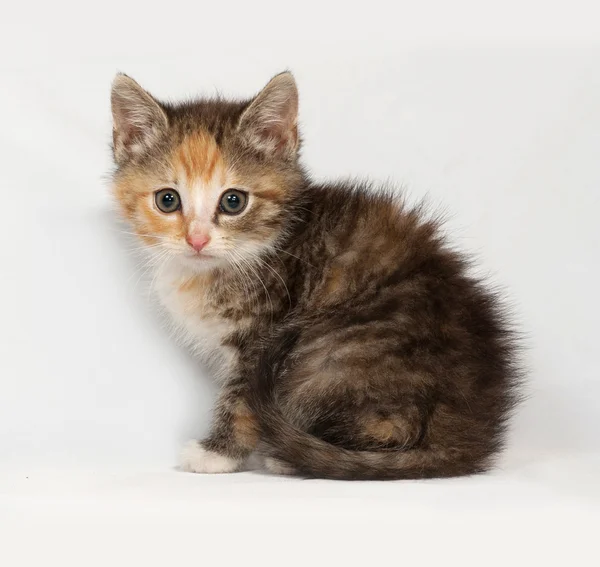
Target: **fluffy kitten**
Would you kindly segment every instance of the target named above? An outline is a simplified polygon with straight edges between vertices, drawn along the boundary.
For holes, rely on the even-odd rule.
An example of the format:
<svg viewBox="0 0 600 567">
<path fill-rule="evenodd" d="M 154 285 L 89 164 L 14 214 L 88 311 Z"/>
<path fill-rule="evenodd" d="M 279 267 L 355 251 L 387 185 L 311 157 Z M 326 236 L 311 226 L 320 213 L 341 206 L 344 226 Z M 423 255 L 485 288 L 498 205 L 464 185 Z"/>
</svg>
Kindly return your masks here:
<svg viewBox="0 0 600 567">
<path fill-rule="evenodd" d="M 466 273 L 467 261 L 444 245 L 436 225 L 386 191 L 352 183 L 318 184 L 309 179 L 299 164 L 298 93 L 291 73 L 276 75 L 254 99 L 240 102 L 215 99 L 173 104 L 158 101 L 126 75 L 117 75 L 112 88 L 114 159 L 114 191 L 124 216 L 155 258 L 158 298 L 186 343 L 210 365 L 222 384 L 209 437 L 186 446 L 181 466 L 190 472 L 217 473 L 238 471 L 252 452 L 258 449 L 270 471 L 336 479 L 399 479 L 463 475 L 485 471 L 501 447 L 507 418 L 514 403 L 518 377 L 513 336 L 492 293 Z"/>
</svg>

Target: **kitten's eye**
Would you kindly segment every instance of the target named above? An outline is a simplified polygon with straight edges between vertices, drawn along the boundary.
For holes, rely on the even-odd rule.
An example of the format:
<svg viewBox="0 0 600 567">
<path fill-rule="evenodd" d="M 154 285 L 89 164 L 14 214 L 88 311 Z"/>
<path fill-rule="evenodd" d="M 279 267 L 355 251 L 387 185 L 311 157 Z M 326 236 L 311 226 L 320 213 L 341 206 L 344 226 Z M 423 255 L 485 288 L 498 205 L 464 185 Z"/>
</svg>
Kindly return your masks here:
<svg viewBox="0 0 600 567">
<path fill-rule="evenodd" d="M 245 208 L 247 204 L 247 193 L 243 191 L 232 189 L 225 191 L 221 197 L 219 205 L 221 211 L 226 214 L 233 215 L 241 213 Z"/>
<path fill-rule="evenodd" d="M 165 213 L 171 213 L 176 211 L 180 209 L 181 205 L 180 197 L 176 190 L 170 189 L 163 189 L 155 192 L 155 203 L 159 210 Z"/>
</svg>

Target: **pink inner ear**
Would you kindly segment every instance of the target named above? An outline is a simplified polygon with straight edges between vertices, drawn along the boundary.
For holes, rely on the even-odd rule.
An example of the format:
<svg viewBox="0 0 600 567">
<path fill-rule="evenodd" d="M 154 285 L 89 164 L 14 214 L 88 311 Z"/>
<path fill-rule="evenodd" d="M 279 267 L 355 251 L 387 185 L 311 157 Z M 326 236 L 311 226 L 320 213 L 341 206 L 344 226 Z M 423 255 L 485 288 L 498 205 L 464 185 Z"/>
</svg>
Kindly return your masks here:
<svg viewBox="0 0 600 567">
<path fill-rule="evenodd" d="M 117 127 L 118 125 L 118 135 L 121 140 L 126 146 L 142 138 L 151 131 L 151 115 L 142 108 L 133 109 L 128 107 L 125 102 L 117 103 L 116 108 L 118 116 Z"/>
<path fill-rule="evenodd" d="M 135 130 L 127 121 L 122 122 L 119 131 L 115 127 L 113 130 L 113 140 L 116 145 L 118 139 L 122 144 L 129 147 L 135 138 Z"/>
<path fill-rule="evenodd" d="M 116 113 L 116 118 L 113 130 L 113 142 L 116 144 L 118 140 L 123 146 L 128 147 L 138 138 L 140 137 L 140 129 L 133 121 L 133 113 L 126 108 L 123 103 L 119 101 L 114 106 Z"/>
<path fill-rule="evenodd" d="M 123 77 L 116 77 L 114 85 L 111 100 L 114 121 L 113 140 L 117 152 L 124 156 L 133 149 L 138 143 L 147 148 L 156 142 L 158 132 L 165 130 L 168 125 L 166 116 L 157 102 L 136 83 L 130 79 Z"/>
<path fill-rule="evenodd" d="M 151 125 L 141 125 L 130 122 L 126 126 L 124 133 L 124 142 L 129 145 L 141 140 L 150 133 L 151 129 Z"/>
<path fill-rule="evenodd" d="M 287 124 L 283 122 L 277 122 L 279 123 L 274 123 L 267 127 L 264 127 L 258 130 L 258 134 L 262 139 L 275 142 L 275 151 L 282 152 L 287 147 L 292 147 L 296 145 L 297 131 L 296 125 L 289 129 L 285 127 Z"/>
<path fill-rule="evenodd" d="M 281 154 L 295 152 L 298 143 L 297 124 L 298 98 L 295 83 L 291 75 L 284 73 L 273 78 L 268 84 L 251 103 L 242 116 L 240 127 L 246 134 L 250 142 L 260 144 L 259 150 Z"/>
</svg>

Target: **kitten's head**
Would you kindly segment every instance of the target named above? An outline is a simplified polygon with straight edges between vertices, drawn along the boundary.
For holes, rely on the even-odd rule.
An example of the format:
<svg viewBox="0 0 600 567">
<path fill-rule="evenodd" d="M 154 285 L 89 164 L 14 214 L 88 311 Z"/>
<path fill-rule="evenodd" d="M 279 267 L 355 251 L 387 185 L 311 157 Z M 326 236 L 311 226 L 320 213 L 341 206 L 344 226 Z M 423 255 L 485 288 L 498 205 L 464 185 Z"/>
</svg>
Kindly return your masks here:
<svg viewBox="0 0 600 567">
<path fill-rule="evenodd" d="M 303 178 L 298 161 L 299 140 L 297 126 L 298 96 L 295 81 L 289 72 L 274 77 L 254 99 L 244 102 L 229 102 L 217 99 L 197 101 L 175 105 L 159 102 L 126 75 L 117 75 L 112 86 L 113 148 L 116 169 L 113 188 L 123 214 L 151 252 L 167 259 L 175 260 L 192 270 L 201 271 L 233 263 L 242 265 L 274 245 L 284 230 Z"/>
</svg>

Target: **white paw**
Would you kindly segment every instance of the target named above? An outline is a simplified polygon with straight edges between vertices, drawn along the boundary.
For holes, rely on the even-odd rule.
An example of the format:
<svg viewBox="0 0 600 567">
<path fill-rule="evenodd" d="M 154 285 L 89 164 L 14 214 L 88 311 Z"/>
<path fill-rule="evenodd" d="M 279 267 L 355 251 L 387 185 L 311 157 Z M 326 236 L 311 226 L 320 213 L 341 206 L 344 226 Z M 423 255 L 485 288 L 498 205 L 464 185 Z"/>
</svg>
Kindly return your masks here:
<svg viewBox="0 0 600 567">
<path fill-rule="evenodd" d="M 239 469 L 241 462 L 235 459 L 204 449 L 197 440 L 187 442 L 181 453 L 180 461 L 182 470 L 189 472 L 202 473 L 229 473 Z"/>
<path fill-rule="evenodd" d="M 295 469 L 290 465 L 282 461 L 269 457 L 265 457 L 264 462 L 264 466 L 266 470 L 274 474 L 283 475 L 292 475 L 296 474 Z"/>
</svg>

